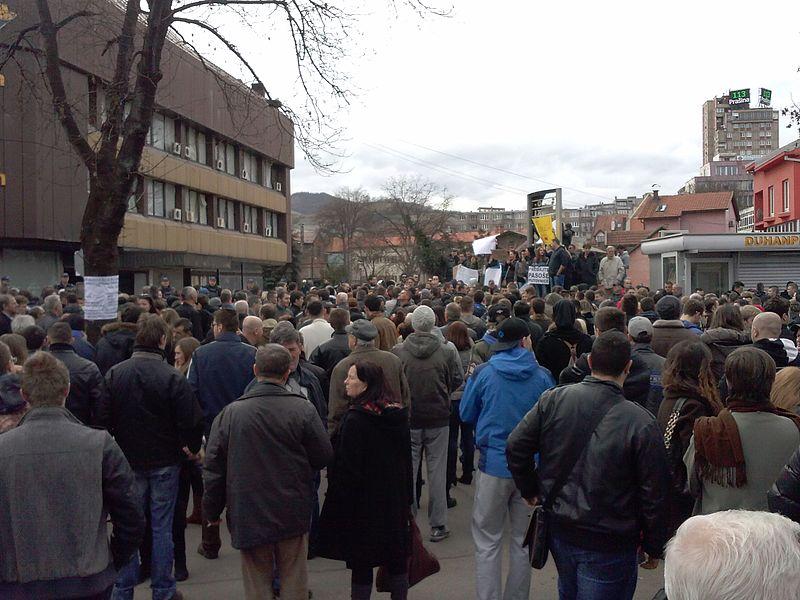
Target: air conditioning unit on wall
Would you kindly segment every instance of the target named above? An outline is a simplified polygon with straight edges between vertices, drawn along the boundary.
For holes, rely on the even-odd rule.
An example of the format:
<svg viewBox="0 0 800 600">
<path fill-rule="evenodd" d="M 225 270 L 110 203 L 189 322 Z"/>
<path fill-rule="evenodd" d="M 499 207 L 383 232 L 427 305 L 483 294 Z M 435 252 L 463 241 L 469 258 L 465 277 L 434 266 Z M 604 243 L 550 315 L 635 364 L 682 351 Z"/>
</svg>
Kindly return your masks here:
<svg viewBox="0 0 800 600">
<path fill-rule="evenodd" d="M 242 170 L 240 174 L 241 178 L 246 180 L 247 178 L 248 180 L 248 174 L 246 170 Z"/>
<path fill-rule="evenodd" d="M 275 182 L 275 189 L 277 192 L 281 192 L 282 190 L 282 184 L 279 182 Z"/>
<path fill-rule="evenodd" d="M 186 216 L 187 221 L 190 222 L 195 222 L 195 216 L 194 212 L 190 211 L 187 211 Z"/>
<path fill-rule="evenodd" d="M 216 168 L 219 170 L 224 170 L 224 163 L 222 160 L 218 160 L 216 163 Z"/>
<path fill-rule="evenodd" d="M 245 222 L 242 225 L 242 231 L 245 233 L 250 233 L 250 227 L 249 223 Z"/>
<path fill-rule="evenodd" d="M 181 154 L 182 148 L 181 144 L 177 142 L 175 142 L 172 149 L 173 153 L 179 155 Z"/>
<path fill-rule="evenodd" d="M 218 217 L 217 220 L 217 227 L 220 228 L 226 228 L 226 226 L 225 219 L 222 217 Z"/>
<path fill-rule="evenodd" d="M 182 219 L 182 210 L 179 208 L 177 208 L 172 211 L 172 216 L 173 220 L 177 221 L 181 221 Z"/>
</svg>

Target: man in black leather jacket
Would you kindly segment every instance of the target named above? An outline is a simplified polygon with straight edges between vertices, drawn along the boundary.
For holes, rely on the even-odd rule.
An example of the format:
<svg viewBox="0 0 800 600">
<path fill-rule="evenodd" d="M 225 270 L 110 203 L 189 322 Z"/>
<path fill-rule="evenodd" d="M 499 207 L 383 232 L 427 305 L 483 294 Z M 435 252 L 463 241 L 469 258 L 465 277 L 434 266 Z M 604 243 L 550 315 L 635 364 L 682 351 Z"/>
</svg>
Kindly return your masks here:
<svg viewBox="0 0 800 600">
<path fill-rule="evenodd" d="M 630 345 L 624 334 L 614 331 L 600 335 L 595 341 L 589 359 L 593 374 L 578 384 L 558 387 L 546 392 L 510 435 L 506 451 L 509 469 L 522 496 L 534 505 L 540 497 L 548 502 L 549 546 L 559 573 L 559 590 L 562 598 L 590 598 L 594 600 L 623 600 L 633 598 L 637 579 L 637 548 L 640 544 L 649 557 L 649 566 L 662 555 L 667 538 L 665 500 L 669 485 L 669 473 L 662 435 L 652 414 L 624 398 L 622 385 L 630 368 Z M 562 469 L 569 467 L 568 455 L 587 438 L 581 432 L 593 415 L 605 412 L 555 498 L 547 498 Z M 534 456 L 539 453 L 538 468 Z"/>
<path fill-rule="evenodd" d="M 631 357 L 632 365 L 624 383 L 623 390 L 625 398 L 647 408 L 650 391 L 650 381 L 651 369 L 640 355 L 635 354 Z M 625 323 L 625 314 L 619 309 L 612 307 L 604 307 L 597 311 L 594 322 L 595 331 L 597 336 L 609 331 L 617 331 L 627 336 L 627 329 Z M 574 366 L 565 368 L 559 376 L 558 384 L 578 383 L 590 374 L 589 353 L 579 356 Z"/>
</svg>

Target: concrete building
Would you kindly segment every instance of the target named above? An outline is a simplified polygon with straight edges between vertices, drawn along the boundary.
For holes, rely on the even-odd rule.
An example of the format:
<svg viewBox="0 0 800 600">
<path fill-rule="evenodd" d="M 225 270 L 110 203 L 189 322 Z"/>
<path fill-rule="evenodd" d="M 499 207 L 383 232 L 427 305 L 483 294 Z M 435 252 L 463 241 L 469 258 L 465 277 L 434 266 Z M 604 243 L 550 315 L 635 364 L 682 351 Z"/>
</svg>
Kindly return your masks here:
<svg viewBox="0 0 800 600">
<path fill-rule="evenodd" d="M 750 108 L 749 103 L 739 104 L 732 104 L 728 94 L 706 101 L 703 106 L 703 165 L 716 160 L 751 160 L 769 154 L 779 147 L 779 111 L 768 108 Z"/>
<path fill-rule="evenodd" d="M 752 231 L 754 226 L 753 211 L 753 175 L 746 170 L 750 161 L 728 160 L 716 160 L 704 165 L 698 175 L 690 179 L 677 193 L 682 194 L 694 194 L 731 191 L 739 213 L 739 221 L 737 225 L 737 231 L 742 232 Z"/>
<path fill-rule="evenodd" d="M 261 281 L 262 265 L 284 264 L 290 260 L 289 175 L 294 163 L 293 124 L 259 92 L 209 65 L 171 39 L 164 46 L 161 70 L 165 74 L 158 88 L 157 107 L 120 238 L 120 290 L 131 293 L 167 274 L 175 286 L 206 283 L 208 275 L 218 275 L 221 285 L 242 288 L 247 277 Z M 0 273 L 11 275 L 14 285 L 36 291 L 55 282 L 63 270 L 74 274 L 74 252 L 78 249 L 81 221 L 87 198 L 87 171 L 72 149 L 54 113 L 34 54 L 25 48 L 4 70 L 4 86 L 0 88 L 0 169 L 5 175 L 5 186 L 0 189 Z M 74 19 L 59 32 L 62 72 L 72 105 L 90 142 L 97 141 L 104 116 L 106 87 L 113 76 L 115 52 L 105 52 L 107 40 L 120 30 L 122 13 L 112 2 L 94 1 L 91 9 L 101 11 L 97 17 Z M 0 32 L 0 44 L 11 42 L 19 31 L 38 21 L 34 3 L 19 2 L 13 7 L 19 16 Z M 85 0 L 65 0 L 51 4 L 55 21 L 87 7 Z"/>
<path fill-rule="evenodd" d="M 748 169 L 753 176 L 753 202 L 755 217 L 755 230 L 760 231 L 771 231 L 777 233 L 800 232 L 800 160 L 800 139 L 781 148 L 763 159 L 748 166 Z"/>
</svg>

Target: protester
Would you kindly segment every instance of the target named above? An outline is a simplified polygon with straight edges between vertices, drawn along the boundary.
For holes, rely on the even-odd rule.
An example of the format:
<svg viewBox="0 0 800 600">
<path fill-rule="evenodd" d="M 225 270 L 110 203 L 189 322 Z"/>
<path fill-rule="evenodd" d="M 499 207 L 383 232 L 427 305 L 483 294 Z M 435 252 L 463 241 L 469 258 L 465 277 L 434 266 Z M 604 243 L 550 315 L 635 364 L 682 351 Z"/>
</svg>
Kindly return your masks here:
<svg viewBox="0 0 800 600">
<path fill-rule="evenodd" d="M 214 419 L 224 407 L 238 399 L 252 379 L 252 367 L 255 360 L 256 348 L 241 341 L 237 334 L 239 323 L 235 311 L 226 308 L 215 311 L 212 329 L 215 340 L 196 349 L 192 357 L 187 378 L 203 410 L 205 426 L 205 434 L 207 440 Z M 197 551 L 202 556 L 208 559 L 217 559 L 221 543 L 218 527 L 208 526 L 206 517 L 203 521 L 203 537 Z"/>
<path fill-rule="evenodd" d="M 358 320 L 347 326 L 348 340 L 351 353 L 334 367 L 330 379 L 328 426 L 329 433 L 333 434 L 348 408 L 349 400 L 345 393 L 344 382 L 350 367 L 358 361 L 366 361 L 376 364 L 381 368 L 392 396 L 399 399 L 402 406 L 409 406 L 410 401 L 408 381 L 401 361 L 395 354 L 377 349 L 374 342 L 378 336 L 377 328 L 368 320 Z"/>
<path fill-rule="evenodd" d="M 446 463 L 449 431 L 450 409 L 450 395 L 461 383 L 460 373 L 454 372 L 448 349 L 432 331 L 435 321 L 434 312 L 427 306 L 419 306 L 412 314 L 412 324 L 415 332 L 393 351 L 399 357 L 409 384 L 410 396 L 410 416 L 412 455 L 412 464 L 415 488 L 419 464 L 424 451 L 427 467 L 427 481 L 429 486 L 428 517 L 431 530 L 430 541 L 438 542 L 448 537 L 450 533 L 447 527 L 446 482 Z"/>
<path fill-rule="evenodd" d="M 487 316 L 487 330 L 483 337 L 474 344 L 471 359 L 471 363 L 480 364 L 487 361 L 491 354 L 491 348 L 496 341 L 495 334 L 497 328 L 503 321 L 512 315 L 512 308 L 505 299 L 493 305 L 488 309 Z"/>
<path fill-rule="evenodd" d="M 241 331 L 243 336 L 248 344 L 256 348 L 263 346 L 266 342 L 264 335 L 262 320 L 258 317 L 250 315 L 245 317 L 242 322 Z"/>
<path fill-rule="evenodd" d="M 22 369 L 22 366 L 29 356 L 26 343 L 25 338 L 18 334 L 9 333 L 0 336 L 0 341 L 6 344 L 10 351 L 13 365 L 13 371 L 21 373 Z"/>
<path fill-rule="evenodd" d="M 333 454 L 329 439 L 314 407 L 305 397 L 288 390 L 285 386 L 290 374 L 293 359 L 288 350 L 276 344 L 268 344 L 257 352 L 253 369 L 257 382 L 239 401 L 225 405 L 214 420 L 206 450 L 204 481 L 203 513 L 210 524 L 218 529 L 222 511 L 227 508 L 227 522 L 233 547 L 240 550 L 244 595 L 247 600 L 261 600 L 272 596 L 273 576 L 277 567 L 281 580 L 281 597 L 296 600 L 308 598 L 307 566 L 308 534 L 313 503 L 309 488 L 315 473 L 329 463 Z"/>
<path fill-rule="evenodd" d="M 531 574 L 527 552 L 522 546 L 530 514 L 530 510 L 514 484 L 507 466 L 505 454 L 507 437 L 526 413 L 530 411 L 544 391 L 554 386 L 555 382 L 549 371 L 539 366 L 530 348 L 529 329 L 521 319 L 508 318 L 498 329 L 492 356 L 487 363 L 478 366 L 466 385 L 460 408 L 461 420 L 476 427 L 476 440 L 480 453 L 479 470 L 472 515 L 472 535 L 475 544 L 477 599 L 490 600 L 494 598 L 528 598 Z M 510 527 L 509 568 L 504 593 L 499 585 L 502 568 L 501 551 L 506 518 Z"/>
<path fill-rule="evenodd" d="M 105 400 L 106 392 L 105 381 L 96 364 L 77 355 L 73 347 L 73 339 L 70 327 L 66 322 L 56 322 L 50 328 L 47 335 L 48 345 L 48 351 L 67 367 L 70 379 L 70 387 L 65 406 L 78 420 L 89 426 L 98 425 L 100 420 L 100 410 Z"/>
<path fill-rule="evenodd" d="M 590 242 L 585 242 L 583 246 L 582 252 L 579 253 L 575 260 L 575 265 L 577 281 L 576 282 L 578 285 L 583 284 L 589 286 L 593 286 L 598 282 L 599 265 L 599 261 L 596 254 L 592 250 L 592 246 Z"/>
<path fill-rule="evenodd" d="M 351 402 L 333 439 L 334 460 L 328 470 L 328 487 L 320 521 L 319 555 L 327 558 L 345 561 L 351 571 L 351 599 L 368 600 L 371 595 L 374 566 L 385 566 L 390 576 L 389 586 L 392 600 L 406 600 L 408 589 L 407 558 L 411 551 L 410 529 L 412 480 L 410 434 L 408 423 L 408 408 L 401 405 L 398 398 L 393 397 L 380 368 L 374 363 L 358 361 L 349 367 L 344 389 Z"/>
<path fill-rule="evenodd" d="M 0 335 L 8 334 L 12 333 L 11 323 L 16 314 L 17 303 L 15 297 L 10 294 L 0 294 Z"/>
<path fill-rule="evenodd" d="M 21 379 L 19 374 L 15 372 L 11 351 L 5 343 L 0 342 L 0 434 L 5 432 L 17 426 L 19 422 L 29 409 L 29 405 L 21 393 Z"/>
<path fill-rule="evenodd" d="M 134 499 L 150 517 L 152 544 L 150 572 L 153 600 L 182 597 L 176 590 L 173 572 L 174 551 L 172 534 L 174 513 L 177 498 L 180 466 L 186 447 L 191 455 L 200 451 L 203 429 L 203 414 L 192 390 L 184 377 L 163 359 L 169 326 L 157 315 L 145 315 L 139 321 L 134 350 L 131 358 L 111 368 L 106 377 L 108 395 L 101 410 L 101 422 L 116 439 L 135 473 Z M 120 571 L 115 586 L 115 598 L 133 600 L 133 587 L 139 582 L 140 556 L 135 557 Z"/>
<path fill-rule="evenodd" d="M 558 377 L 565 368 L 574 364 L 581 355 L 591 351 L 592 341 L 588 335 L 579 331 L 575 325 L 577 311 L 573 303 L 568 300 L 559 300 L 555 306 L 553 312 L 554 328 L 546 333 L 536 347 L 536 357 L 540 365 L 548 369 L 554 378 Z"/>
<path fill-rule="evenodd" d="M 796 600 L 800 594 L 800 525 L 781 516 L 764 512 L 751 512 L 739 510 L 730 510 L 702 516 L 695 516 L 685 522 L 667 546 L 664 570 L 666 596 L 671 600 Z"/>
<path fill-rule="evenodd" d="M 22 378 L 22 394 L 31 407 L 18 426 L 0 436 L 0 538 L 0 598 L 108 598 L 119 568 L 128 563 L 142 539 L 144 528 L 144 515 L 134 493 L 134 475 L 121 449 L 108 432 L 83 426 L 64 406 L 69 388 L 69 374 L 65 366 L 49 353 L 37 352 L 25 363 Z M 107 523 L 109 516 L 112 527 L 110 541 Z"/>
<path fill-rule="evenodd" d="M 715 311 L 710 327 L 700 337 L 701 341 L 708 345 L 712 353 L 713 358 L 712 365 L 712 370 L 716 379 L 721 379 L 724 374 L 726 357 L 738 348 L 750 342 L 750 338 L 744 330 L 744 325 L 737 305 L 728 303 L 721 306 Z"/>
<path fill-rule="evenodd" d="M 349 311 L 339 308 L 331 310 L 330 319 L 330 324 L 333 329 L 333 333 L 328 341 L 321 343 L 309 356 L 309 362 L 323 369 L 330 380 L 333 370 L 338 363 L 349 355 L 351 351 L 349 346 L 348 335 L 346 329 L 350 322 Z M 384 317 L 377 317 L 387 321 L 394 332 L 396 340 L 396 331 L 393 325 Z M 376 319 L 372 319 L 373 324 Z"/>
<path fill-rule="evenodd" d="M 700 336 L 703 332 L 701 326 L 704 313 L 704 307 L 701 301 L 690 298 L 684 304 L 680 319 L 683 323 L 685 328 L 689 330 L 696 335 Z"/>
<path fill-rule="evenodd" d="M 506 451 L 509 469 L 522 496 L 532 505 L 542 498 L 548 507 L 550 529 L 549 544 L 559 575 L 558 587 L 561 598 L 591 598 L 595 600 L 629 600 L 633 597 L 637 581 L 637 548 L 641 546 L 651 562 L 661 556 L 667 538 L 665 497 L 669 484 L 669 474 L 663 440 L 653 417 L 647 411 L 623 398 L 622 385 L 630 367 L 630 345 L 624 334 L 614 331 L 598 336 L 592 346 L 591 363 L 592 375 L 579 384 L 558 387 L 545 393 L 509 436 Z M 557 481 L 561 490 L 552 490 Z"/>
<path fill-rule="evenodd" d="M 694 425 L 694 435 L 684 458 L 689 479 L 690 490 L 697 499 L 695 514 L 706 514 L 727 509 L 767 510 L 767 493 L 794 451 L 800 444 L 800 417 L 791 412 L 773 406 L 768 399 L 775 377 L 775 364 L 764 351 L 748 347 L 734 351 L 725 362 L 725 375 L 729 390 L 727 405 L 717 416 L 698 418 Z"/>
<path fill-rule="evenodd" d="M 38 319 L 37 324 L 40 327 L 46 332 L 48 331 L 50 326 L 60 320 L 63 313 L 63 308 L 59 296 L 55 294 L 53 294 L 44 298 L 43 307 L 45 312 L 43 316 Z"/>
<path fill-rule="evenodd" d="M 656 304 L 656 312 L 659 318 L 653 324 L 654 329 L 652 343 L 653 350 L 660 356 L 666 358 L 669 351 L 674 345 L 682 341 L 696 339 L 696 335 L 689 330 L 680 319 L 681 309 L 680 301 L 672 295 L 664 295 Z"/>
<path fill-rule="evenodd" d="M 770 312 L 758 313 L 752 321 L 751 332 L 752 346 L 766 352 L 774 361 L 777 368 L 782 368 L 788 366 L 800 366 L 800 353 L 794 343 L 789 340 L 780 337 L 782 325 L 780 318 L 774 313 Z"/>
<path fill-rule="evenodd" d="M 626 270 L 622 260 L 616 253 L 614 246 L 608 246 L 606 249 L 606 256 L 599 262 L 598 278 L 600 285 L 608 291 L 616 284 L 621 284 L 624 279 Z"/>
<path fill-rule="evenodd" d="M 551 244 L 552 253 L 549 258 L 548 265 L 548 272 L 552 286 L 559 286 L 564 287 L 565 283 L 565 274 L 567 267 L 571 262 L 571 257 L 566 248 L 560 244 L 559 240 L 554 238 Z"/>
<path fill-rule="evenodd" d="M 137 330 L 137 323 L 144 310 L 134 305 L 127 305 L 121 310 L 120 320 L 103 326 L 102 331 L 103 337 L 97 342 L 96 363 L 104 377 L 112 367 L 131 357 Z"/>
<path fill-rule="evenodd" d="M 304 350 L 307 357 L 310 357 L 314 350 L 321 344 L 331 339 L 334 329 L 323 316 L 323 304 L 319 301 L 315 300 L 308 303 L 306 308 L 306 312 L 311 320 L 310 324 L 307 325 L 302 328 Z"/>
<path fill-rule="evenodd" d="M 696 339 L 679 342 L 670 350 L 663 368 L 662 381 L 664 388 L 664 399 L 657 413 L 658 423 L 664 435 L 664 440 L 670 465 L 672 486 L 668 495 L 670 536 L 692 514 L 694 499 L 688 491 L 688 478 L 683 458 L 690 444 L 695 421 L 699 418 L 716 416 L 722 408 L 711 367 L 712 355 L 707 346 Z"/>
</svg>

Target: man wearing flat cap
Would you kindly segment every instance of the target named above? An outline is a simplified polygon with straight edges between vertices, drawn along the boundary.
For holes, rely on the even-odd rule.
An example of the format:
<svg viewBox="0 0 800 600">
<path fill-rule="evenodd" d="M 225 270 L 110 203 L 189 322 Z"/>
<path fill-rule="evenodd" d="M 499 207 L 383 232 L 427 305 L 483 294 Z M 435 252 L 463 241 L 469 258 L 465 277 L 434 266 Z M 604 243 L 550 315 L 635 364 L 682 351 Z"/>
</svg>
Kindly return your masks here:
<svg viewBox="0 0 800 600">
<path fill-rule="evenodd" d="M 359 319 L 350 324 L 346 329 L 351 350 L 351 354 L 336 365 L 332 372 L 330 380 L 329 408 L 328 417 L 328 431 L 332 434 L 336 429 L 341 419 L 347 410 L 349 401 L 345 393 L 344 382 L 350 367 L 358 361 L 369 361 L 380 367 L 393 395 L 401 400 L 403 406 L 409 406 L 409 386 L 400 359 L 392 353 L 380 350 L 376 346 L 375 342 L 378 335 L 378 329 L 370 321 Z"/>
</svg>

